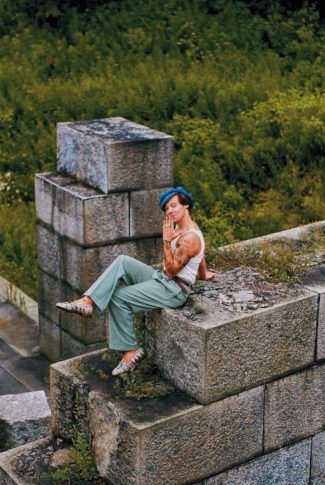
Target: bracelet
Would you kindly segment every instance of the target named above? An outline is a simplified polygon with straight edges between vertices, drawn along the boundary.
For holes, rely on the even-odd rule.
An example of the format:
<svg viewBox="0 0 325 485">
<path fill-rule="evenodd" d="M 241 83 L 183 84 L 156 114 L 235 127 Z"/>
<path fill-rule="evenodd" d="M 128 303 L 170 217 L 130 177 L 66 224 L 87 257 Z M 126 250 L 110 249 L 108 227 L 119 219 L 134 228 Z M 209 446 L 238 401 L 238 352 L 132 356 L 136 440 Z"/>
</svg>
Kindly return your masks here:
<svg viewBox="0 0 325 485">
<path fill-rule="evenodd" d="M 166 245 L 170 245 L 171 243 L 171 241 L 167 240 L 163 240 L 163 244 Z"/>
</svg>

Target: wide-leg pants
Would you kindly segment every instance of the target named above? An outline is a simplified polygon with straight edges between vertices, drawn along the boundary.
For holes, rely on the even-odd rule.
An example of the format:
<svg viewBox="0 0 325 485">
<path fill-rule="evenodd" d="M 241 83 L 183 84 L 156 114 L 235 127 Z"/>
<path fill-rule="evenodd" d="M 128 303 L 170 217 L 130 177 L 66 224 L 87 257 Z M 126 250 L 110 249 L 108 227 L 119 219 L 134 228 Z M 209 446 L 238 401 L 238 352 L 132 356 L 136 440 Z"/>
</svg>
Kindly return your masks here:
<svg viewBox="0 0 325 485">
<path fill-rule="evenodd" d="M 188 295 L 184 294 L 179 286 L 161 270 L 157 270 L 127 255 L 120 255 L 114 261 L 102 274 L 84 294 L 90 297 L 101 312 L 108 306 L 109 312 L 109 348 L 117 350 L 129 350 L 137 348 L 137 344 L 133 319 L 133 313 L 160 308 L 176 308 L 181 306 L 186 302 Z M 126 286 L 120 287 L 119 282 L 124 282 Z"/>
</svg>

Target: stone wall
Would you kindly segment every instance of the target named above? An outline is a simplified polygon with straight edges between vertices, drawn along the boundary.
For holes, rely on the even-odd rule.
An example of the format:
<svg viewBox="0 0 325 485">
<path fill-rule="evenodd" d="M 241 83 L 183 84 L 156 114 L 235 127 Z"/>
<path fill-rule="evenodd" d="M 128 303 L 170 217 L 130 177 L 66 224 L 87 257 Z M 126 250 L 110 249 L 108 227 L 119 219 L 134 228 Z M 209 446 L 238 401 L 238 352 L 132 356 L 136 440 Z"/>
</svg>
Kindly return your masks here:
<svg viewBox="0 0 325 485">
<path fill-rule="evenodd" d="M 55 302 L 71 300 L 80 296 L 118 255 L 127 254 L 150 264 L 158 263 L 161 258 L 161 216 L 158 204 L 159 193 L 173 183 L 173 137 L 121 118 L 112 118 L 79 123 L 59 123 L 57 133 L 57 172 L 37 174 L 35 181 L 38 245 L 40 351 L 52 362 L 88 352 L 105 346 L 107 339 L 107 312 L 88 320 L 76 315 L 65 315 L 55 307 Z"/>
<path fill-rule="evenodd" d="M 140 405 L 115 397 L 113 377 L 106 377 L 105 387 L 91 377 L 91 369 L 99 367 L 104 375 L 109 376 L 111 371 L 109 362 L 103 367 L 104 350 L 53 365 L 51 372 L 52 428 L 55 435 L 70 439 L 74 424 L 74 396 L 78 395 L 84 410 L 84 427 L 89 430 L 99 472 L 112 483 L 159 484 L 219 483 L 239 485 L 248 483 L 321 484 L 325 481 L 324 469 L 325 451 L 323 447 L 325 422 L 325 364 L 323 350 L 323 325 L 325 284 L 323 254 L 319 253 L 316 258 L 321 262 L 306 272 L 301 281 L 293 285 L 267 282 L 255 269 L 240 267 L 220 274 L 213 282 L 198 282 L 190 302 L 180 310 L 163 309 L 149 314 L 146 323 L 146 349 L 165 377 L 183 391 L 158 398 L 142 400 Z"/>
<path fill-rule="evenodd" d="M 190 301 L 182 308 L 175 310 L 161 310 L 147 315 L 145 326 L 146 349 L 168 382 L 172 381 L 177 386 L 168 393 L 138 400 L 121 396 L 119 389 L 124 384 L 110 374 L 115 364 L 111 353 L 104 349 L 53 364 L 51 370 L 52 439 L 23 446 L 0 455 L 0 476 L 6 483 L 29 484 L 15 466 L 24 471 L 27 461 L 32 471 L 31 455 L 38 467 L 42 468 L 42 453 L 51 462 L 51 448 L 55 449 L 55 440 L 62 439 L 68 443 L 77 427 L 91 443 L 99 475 L 114 484 L 209 485 L 301 484 L 323 485 L 325 481 L 325 386 L 324 319 L 325 271 L 324 252 L 316 255 L 317 264 L 312 265 L 297 284 L 269 283 L 255 269 L 240 267 L 219 274 L 212 282 L 198 282 Z M 157 386 L 164 386 L 166 382 L 162 377 Z M 325 226 L 324 222 L 316 225 L 317 229 Z M 314 224 L 304 230 L 315 230 Z"/>
</svg>

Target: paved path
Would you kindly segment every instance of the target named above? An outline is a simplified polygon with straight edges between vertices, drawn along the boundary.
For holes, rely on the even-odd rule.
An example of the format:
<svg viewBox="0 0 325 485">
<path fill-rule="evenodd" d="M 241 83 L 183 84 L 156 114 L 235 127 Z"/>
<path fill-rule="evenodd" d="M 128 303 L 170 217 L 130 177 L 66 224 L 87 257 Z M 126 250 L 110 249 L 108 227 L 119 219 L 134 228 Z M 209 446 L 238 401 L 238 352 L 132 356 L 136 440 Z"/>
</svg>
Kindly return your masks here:
<svg viewBox="0 0 325 485">
<path fill-rule="evenodd" d="M 37 390 L 44 390 L 48 395 L 48 383 L 49 363 L 45 358 L 39 355 L 38 340 L 38 328 L 37 323 L 15 308 L 7 302 L 1 299 L 0 304 L 0 395 L 11 394 Z"/>
</svg>

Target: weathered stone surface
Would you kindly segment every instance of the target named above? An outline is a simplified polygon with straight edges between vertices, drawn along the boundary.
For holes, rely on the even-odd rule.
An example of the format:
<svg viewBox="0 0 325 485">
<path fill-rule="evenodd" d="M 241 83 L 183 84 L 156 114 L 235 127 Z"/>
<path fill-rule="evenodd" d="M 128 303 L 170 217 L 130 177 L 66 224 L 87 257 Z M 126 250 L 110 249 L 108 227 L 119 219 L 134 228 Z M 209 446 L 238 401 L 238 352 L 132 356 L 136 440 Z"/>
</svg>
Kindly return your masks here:
<svg viewBox="0 0 325 485">
<path fill-rule="evenodd" d="M 181 309 L 156 311 L 147 319 L 148 337 L 148 345 L 153 358 L 165 376 L 169 378 L 179 387 L 206 404 L 243 390 L 259 385 L 293 370 L 309 365 L 313 362 L 316 336 L 317 304 L 317 295 L 299 287 L 291 288 L 284 284 L 275 285 L 268 283 L 257 273 L 250 269 L 239 268 L 219 275 L 215 281 L 198 288 L 190 303 Z"/>
<path fill-rule="evenodd" d="M 121 254 L 126 254 L 148 264 L 155 264 L 162 261 L 162 241 L 160 237 L 147 238 L 115 244 L 86 248 L 82 247 L 68 239 L 60 237 L 57 233 L 51 231 L 45 227 L 38 225 L 38 265 L 41 270 L 53 276 L 57 279 L 70 284 L 76 291 L 83 292 L 92 284 L 115 258 Z"/>
<path fill-rule="evenodd" d="M 86 428 L 90 425 L 97 466 L 100 474 L 115 484 L 146 484 L 189 483 L 245 461 L 262 452 L 263 392 L 263 388 L 259 387 L 216 403 L 205 406 L 199 405 L 179 392 L 162 397 L 148 398 L 139 401 L 118 398 L 113 389 L 114 378 L 110 375 L 111 367 L 107 362 L 108 381 L 101 382 L 87 375 L 87 362 L 91 370 L 96 364 L 96 358 L 100 359 L 103 352 L 96 352 L 85 356 L 51 365 L 51 389 L 52 425 L 55 434 L 68 439 L 71 435 L 75 419 L 76 400 L 83 411 L 83 424 Z"/>
<path fill-rule="evenodd" d="M 51 460 L 51 466 L 53 470 L 55 470 L 61 468 L 67 467 L 72 464 L 74 460 L 73 455 L 71 451 L 71 449 L 67 448 L 63 449 L 60 449 L 53 453 Z"/>
<path fill-rule="evenodd" d="M 49 425 L 50 419 L 50 410 L 44 390 L 0 396 L 0 450 L 3 451 L 46 436 L 50 433 L 50 429 Z"/>
<path fill-rule="evenodd" d="M 60 327 L 73 337 L 80 341 L 81 344 L 93 344 L 106 342 L 108 333 L 108 312 L 106 311 L 101 313 L 95 311 L 93 318 L 85 318 L 76 314 L 61 312 L 60 319 Z M 76 292 L 67 285 L 65 287 L 65 294 L 64 301 L 72 301 L 78 298 L 80 298 L 81 294 Z"/>
<path fill-rule="evenodd" d="M 40 347 L 40 353 L 46 357 L 50 362 L 56 362 L 61 360 L 62 351 L 61 348 L 61 328 L 53 322 L 40 314 L 39 317 L 39 325 Z"/>
<path fill-rule="evenodd" d="M 162 234 L 163 214 L 159 207 L 159 195 L 162 191 L 161 189 L 155 190 L 134 191 L 130 193 L 130 237 L 143 237 Z"/>
<path fill-rule="evenodd" d="M 13 394 L 17 393 L 16 394 L 27 391 L 26 387 L 20 383 L 14 378 L 13 378 L 11 374 L 1 367 L 0 368 L 0 395 Z"/>
<path fill-rule="evenodd" d="M 61 277 L 77 290 L 85 292 L 110 264 L 121 254 L 125 254 L 140 260 L 148 264 L 152 264 L 160 262 L 162 258 L 161 242 L 160 238 L 149 238 L 135 241 L 131 241 L 119 244 L 110 245 L 92 248 L 83 248 L 67 240 L 64 243 L 65 264 L 63 268 Z"/>
<path fill-rule="evenodd" d="M 64 255 L 62 251 L 62 245 L 61 240 L 57 233 L 53 232 L 39 224 L 37 224 L 37 250 L 38 266 L 43 270 L 59 279 L 60 277 L 63 263 Z"/>
<path fill-rule="evenodd" d="M 311 440 L 307 439 L 292 446 L 286 447 L 251 461 L 245 464 L 225 472 L 209 478 L 203 481 L 201 485 L 272 485 L 276 484 L 291 485 L 309 485 L 310 464 Z"/>
<path fill-rule="evenodd" d="M 42 174 L 36 174 L 35 179 L 35 198 L 36 214 L 38 219 L 44 222 L 49 225 L 52 225 L 53 217 L 53 212 L 54 208 L 52 204 L 54 202 L 53 197 L 53 190 L 54 186 L 63 187 L 73 183 L 75 181 L 73 178 L 57 173 L 52 173 L 50 178 L 51 182 L 50 185 L 48 178 L 50 173 L 46 173 Z"/>
<path fill-rule="evenodd" d="M 172 157 L 173 153 L 173 137 L 122 118 L 117 117 L 107 119 L 62 123 L 57 124 L 58 170 L 74 176 L 79 180 L 99 189 L 105 193 L 112 191 L 150 189 L 172 185 L 173 175 Z"/>
<path fill-rule="evenodd" d="M 60 312 L 56 306 L 57 302 L 66 301 L 65 294 L 66 292 L 65 285 L 59 280 L 50 275 L 39 268 L 38 271 L 39 305 L 39 313 L 43 315 L 45 318 L 49 319 L 57 325 L 60 325 Z"/>
<path fill-rule="evenodd" d="M 81 343 L 86 344 L 97 343 L 106 340 L 108 323 L 106 312 L 100 313 L 96 313 L 91 319 L 85 318 L 75 314 L 59 311 L 56 305 L 57 302 L 66 301 L 71 301 L 81 297 L 81 293 L 73 290 L 68 284 L 56 279 L 48 274 L 39 269 L 39 311 L 42 316 L 50 320 L 63 329 L 72 336 L 78 339 Z"/>
<path fill-rule="evenodd" d="M 69 448 L 67 448 L 67 443 L 58 444 L 60 440 L 54 441 L 53 436 L 51 436 L 26 444 L 0 454 L 0 483 L 4 485 L 38 485 L 52 483 L 51 475 L 56 469 L 55 462 L 57 453 L 63 453 L 67 456 L 69 452 Z"/>
<path fill-rule="evenodd" d="M 312 437 L 312 448 L 311 471 L 311 485 L 321 485 L 325 483 L 325 431 L 324 431 Z"/>
<path fill-rule="evenodd" d="M 127 192 L 107 195 L 93 188 L 77 183 L 73 178 L 66 176 L 59 176 L 55 171 L 36 175 L 36 210 L 38 218 L 53 228 L 58 234 L 68 237 L 82 245 L 100 244 L 129 237 L 129 204 Z M 44 210 L 44 204 L 49 206 L 51 210 Z"/>
<path fill-rule="evenodd" d="M 319 302 L 318 323 L 317 342 L 317 346 L 316 359 L 320 360 L 325 358 L 325 264 L 323 264 L 311 269 L 303 276 L 302 281 L 305 287 L 309 289 L 319 295 Z"/>
<path fill-rule="evenodd" d="M 325 365 L 314 366 L 310 369 L 284 378 L 267 385 L 265 395 L 265 415 L 264 422 L 265 444 L 265 449 L 268 450 L 280 447 L 293 441 L 307 437 L 320 431 L 325 427 Z"/>
<path fill-rule="evenodd" d="M 281 239 L 295 241 L 299 243 L 304 236 L 311 233 L 321 229 L 325 229 L 325 221 L 320 221 L 308 224 L 283 231 L 278 232 L 269 234 L 255 238 L 238 242 L 238 243 L 231 244 L 221 247 L 222 250 L 232 248 L 234 247 L 237 248 L 254 245 L 268 241 L 268 242 L 277 241 Z"/>
<path fill-rule="evenodd" d="M 68 333 L 62 330 L 62 338 L 61 359 L 59 360 L 69 359 L 73 357 L 92 352 L 96 350 L 101 349 L 107 345 L 106 339 L 105 338 L 101 341 L 94 343 L 85 344 L 80 341 L 79 337 L 75 338 Z"/>
</svg>

